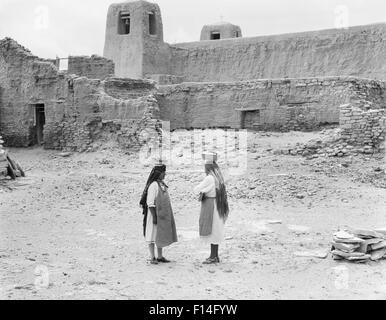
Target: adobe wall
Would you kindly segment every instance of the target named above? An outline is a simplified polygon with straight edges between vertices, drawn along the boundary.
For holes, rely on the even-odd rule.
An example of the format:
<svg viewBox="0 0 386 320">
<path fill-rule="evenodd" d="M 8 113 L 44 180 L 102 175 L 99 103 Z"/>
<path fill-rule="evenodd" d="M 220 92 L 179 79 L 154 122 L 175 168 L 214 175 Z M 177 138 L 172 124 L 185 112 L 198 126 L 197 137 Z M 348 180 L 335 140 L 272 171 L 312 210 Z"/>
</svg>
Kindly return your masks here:
<svg viewBox="0 0 386 320">
<path fill-rule="evenodd" d="M 185 83 L 177 85 L 160 86 L 157 98 L 160 106 L 160 112 L 162 120 L 171 120 L 171 129 L 184 128 L 196 128 L 219 127 L 241 128 L 241 109 L 257 109 L 260 113 L 260 125 L 257 129 L 266 130 L 312 130 L 322 125 L 327 124 L 339 123 L 339 106 L 345 103 L 366 103 L 373 106 L 386 106 L 385 94 L 386 86 L 384 82 L 348 77 L 328 77 L 324 78 L 317 78 L 258 80 L 229 83 Z"/>
<path fill-rule="evenodd" d="M 59 73 L 56 67 L 51 63 L 34 56 L 30 51 L 20 45 L 15 41 L 9 38 L 0 40 L 0 86 L 2 89 L 0 115 L 0 130 L 7 145 L 14 146 L 27 146 L 30 144 L 31 130 L 34 120 L 31 104 L 42 103 L 42 98 L 49 107 L 54 106 L 58 96 L 61 96 L 58 84 L 64 82 L 64 74 Z M 53 113 L 51 116 L 48 110 L 48 116 L 56 117 Z"/>
<path fill-rule="evenodd" d="M 89 79 L 85 77 L 72 76 L 60 71 L 51 63 L 37 57 L 13 40 L 8 38 L 0 40 L 0 88 L 2 88 L 0 98 L 0 133 L 3 137 L 6 145 L 23 147 L 31 145 L 33 138 L 32 132 L 34 128 L 34 104 L 44 104 L 46 121 L 44 129 L 44 143 L 45 148 L 83 151 L 91 148 L 93 144 L 103 135 L 105 130 L 113 130 L 107 125 L 113 123 L 115 132 L 111 139 L 120 139 L 125 146 L 141 143 L 139 133 L 143 127 L 155 125 L 158 109 L 158 105 L 153 95 L 155 88 L 154 82 L 143 80 L 118 79 L 110 78 L 104 81 L 97 79 Z"/>
<path fill-rule="evenodd" d="M 218 40 L 183 43 L 171 45 L 171 61 L 169 74 L 184 77 L 185 81 L 196 82 L 210 82 L 233 81 L 256 79 L 292 78 L 338 76 L 354 76 L 375 79 L 386 79 L 386 66 L 385 62 L 386 48 L 386 23 L 353 27 L 346 29 L 336 29 L 290 34 L 244 38 Z"/>
<path fill-rule="evenodd" d="M 381 109 L 377 109 L 363 110 L 363 109 L 350 104 L 345 104 L 340 107 L 340 119 L 341 137 L 344 142 L 353 146 L 360 146 L 364 149 L 360 151 L 367 153 L 379 152 L 382 146 L 385 142 L 386 132 L 386 105 Z"/>
<path fill-rule="evenodd" d="M 70 56 L 68 62 L 68 74 L 75 74 L 79 76 L 83 76 L 87 77 L 91 79 L 105 79 L 114 76 L 114 64 L 111 60 L 95 55 L 90 56 L 92 57 L 84 56 Z"/>
</svg>

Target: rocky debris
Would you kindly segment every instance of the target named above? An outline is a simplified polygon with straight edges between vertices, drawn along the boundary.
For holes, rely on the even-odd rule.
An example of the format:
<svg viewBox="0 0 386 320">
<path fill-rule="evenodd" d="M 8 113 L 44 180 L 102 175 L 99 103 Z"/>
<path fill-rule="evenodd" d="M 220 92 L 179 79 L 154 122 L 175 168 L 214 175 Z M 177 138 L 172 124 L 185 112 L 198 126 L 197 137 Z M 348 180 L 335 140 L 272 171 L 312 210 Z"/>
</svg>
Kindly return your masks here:
<svg viewBox="0 0 386 320">
<path fill-rule="evenodd" d="M 73 154 L 70 152 L 63 152 L 61 153 L 60 153 L 57 155 L 64 158 L 69 157 Z"/>
<path fill-rule="evenodd" d="M 379 229 L 380 233 L 376 230 L 356 229 L 350 230 L 340 230 L 334 234 L 331 251 L 334 260 L 345 260 L 358 263 L 373 261 L 377 261 L 381 259 L 386 259 L 386 234 L 385 229 Z"/>
<path fill-rule="evenodd" d="M 327 133 L 323 138 L 310 140 L 306 143 L 298 143 L 294 146 L 279 150 L 276 150 L 276 153 L 291 155 L 299 155 L 307 157 L 310 159 L 321 156 L 334 157 L 341 157 L 359 154 L 371 155 L 385 152 L 386 117 L 386 113 L 384 109 L 368 109 L 367 105 L 358 106 L 349 104 L 345 104 L 340 107 L 340 127 Z"/>
<path fill-rule="evenodd" d="M 303 234 L 308 234 L 310 230 L 310 228 L 306 226 L 292 225 L 288 225 L 287 228 L 291 231 L 298 235 Z"/>
</svg>

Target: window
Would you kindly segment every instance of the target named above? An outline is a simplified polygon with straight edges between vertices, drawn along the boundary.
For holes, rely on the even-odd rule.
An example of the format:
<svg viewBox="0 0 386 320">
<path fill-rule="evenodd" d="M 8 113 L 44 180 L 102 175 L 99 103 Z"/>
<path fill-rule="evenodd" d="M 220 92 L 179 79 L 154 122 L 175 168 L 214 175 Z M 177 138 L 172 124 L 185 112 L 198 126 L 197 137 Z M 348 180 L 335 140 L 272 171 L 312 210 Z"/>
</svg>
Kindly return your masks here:
<svg viewBox="0 0 386 320">
<path fill-rule="evenodd" d="M 238 31 L 234 31 L 236 32 L 234 33 L 236 38 L 240 37 L 239 36 L 239 32 Z"/>
<path fill-rule="evenodd" d="M 156 25 L 156 18 L 154 13 L 152 12 L 150 13 L 149 14 L 149 31 L 150 35 L 155 35 L 157 34 Z"/>
<path fill-rule="evenodd" d="M 118 34 L 124 35 L 130 33 L 130 21 L 131 23 L 130 17 L 130 13 L 126 12 L 121 12 L 119 16 L 118 27 Z"/>
<path fill-rule="evenodd" d="M 220 32 L 211 32 L 210 39 L 213 40 L 219 40 L 220 38 Z"/>
</svg>

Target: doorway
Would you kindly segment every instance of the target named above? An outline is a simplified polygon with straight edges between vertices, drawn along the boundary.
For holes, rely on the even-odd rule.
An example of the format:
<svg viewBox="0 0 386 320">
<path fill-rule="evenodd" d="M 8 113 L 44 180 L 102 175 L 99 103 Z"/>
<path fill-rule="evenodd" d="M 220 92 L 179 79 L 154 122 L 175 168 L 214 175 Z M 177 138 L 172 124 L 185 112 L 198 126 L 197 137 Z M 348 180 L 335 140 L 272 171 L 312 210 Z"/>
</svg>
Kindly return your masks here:
<svg viewBox="0 0 386 320">
<path fill-rule="evenodd" d="M 34 140 L 34 144 L 42 145 L 44 142 L 44 128 L 46 120 L 45 115 L 45 108 L 44 104 L 37 104 L 33 106 L 34 118 L 34 135 L 35 139 Z"/>
<path fill-rule="evenodd" d="M 241 127 L 244 129 L 258 129 L 260 125 L 260 110 L 251 110 L 247 111 L 243 111 L 241 117 Z"/>
</svg>

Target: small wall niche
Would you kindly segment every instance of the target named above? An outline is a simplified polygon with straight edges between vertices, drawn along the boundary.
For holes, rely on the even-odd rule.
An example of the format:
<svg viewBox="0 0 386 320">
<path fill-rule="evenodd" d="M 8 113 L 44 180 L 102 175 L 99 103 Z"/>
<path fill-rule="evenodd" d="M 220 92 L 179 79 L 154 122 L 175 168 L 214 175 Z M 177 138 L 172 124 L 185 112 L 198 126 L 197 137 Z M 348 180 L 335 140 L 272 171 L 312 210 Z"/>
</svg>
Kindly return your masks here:
<svg viewBox="0 0 386 320">
<path fill-rule="evenodd" d="M 131 30 L 131 17 L 129 12 L 122 12 L 119 14 L 118 29 L 118 34 L 123 35 L 125 35 L 130 34 Z"/>
</svg>

